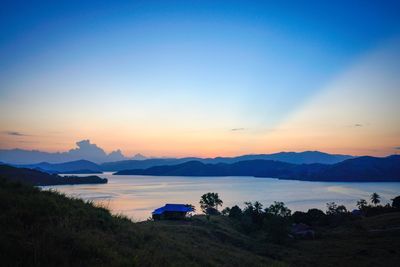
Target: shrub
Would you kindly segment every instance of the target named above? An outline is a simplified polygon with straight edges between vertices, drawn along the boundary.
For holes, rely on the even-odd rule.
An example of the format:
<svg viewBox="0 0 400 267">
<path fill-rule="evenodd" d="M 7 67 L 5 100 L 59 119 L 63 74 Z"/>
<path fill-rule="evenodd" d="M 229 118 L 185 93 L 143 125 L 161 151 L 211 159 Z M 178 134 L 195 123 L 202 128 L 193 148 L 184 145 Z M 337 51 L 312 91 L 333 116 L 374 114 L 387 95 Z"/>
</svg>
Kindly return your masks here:
<svg viewBox="0 0 400 267">
<path fill-rule="evenodd" d="M 236 205 L 232 207 L 229 212 L 229 217 L 237 219 L 241 217 L 242 215 L 242 210 Z"/>
</svg>

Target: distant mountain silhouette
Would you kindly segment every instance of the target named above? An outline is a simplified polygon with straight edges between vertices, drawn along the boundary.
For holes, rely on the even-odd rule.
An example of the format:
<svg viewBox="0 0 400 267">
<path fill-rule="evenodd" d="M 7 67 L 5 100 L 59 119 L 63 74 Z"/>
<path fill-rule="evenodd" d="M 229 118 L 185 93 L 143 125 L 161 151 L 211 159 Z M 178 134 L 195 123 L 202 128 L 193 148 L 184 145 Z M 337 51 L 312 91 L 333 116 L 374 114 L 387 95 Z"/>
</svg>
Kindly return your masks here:
<svg viewBox="0 0 400 267">
<path fill-rule="evenodd" d="M 230 164 L 226 163 L 206 164 L 199 161 L 191 161 L 180 164 L 167 166 L 157 166 L 144 169 L 123 170 L 116 173 L 116 175 L 148 175 L 171 176 L 250 176 L 311 181 L 341 181 L 345 182 L 364 181 L 400 181 L 400 156 L 395 155 L 384 158 L 366 157 L 362 157 L 346 160 L 340 163 L 330 165 L 326 164 L 297 164 L 268 160 L 252 160 L 242 161 Z"/>
<path fill-rule="evenodd" d="M 33 150 L 14 149 L 8 150 L 0 150 L 0 161 L 10 164 L 35 164 L 40 162 L 59 163 L 78 160 L 83 159 L 91 161 L 98 163 L 114 161 L 119 161 L 127 159 L 119 149 L 108 154 L 101 148 L 94 144 L 90 143 L 90 140 L 83 140 L 76 143 L 77 147 L 66 152 L 60 152 L 52 153 Z"/>
<path fill-rule="evenodd" d="M 148 158 L 143 155 L 139 153 L 136 154 L 130 159 L 135 160 L 144 160 Z"/>
<path fill-rule="evenodd" d="M 259 159 L 280 161 L 285 162 L 297 164 L 309 164 L 313 163 L 330 164 L 334 164 L 342 161 L 348 159 L 353 158 L 353 156 L 347 155 L 334 154 L 330 154 L 318 151 L 306 151 L 302 152 L 282 152 L 270 154 L 264 154 L 246 155 L 235 157 L 218 157 L 212 160 L 224 163 L 232 163 L 240 161 L 249 160 Z M 214 163 L 212 162 L 206 162 L 210 159 L 205 159 L 204 163 Z"/>
<path fill-rule="evenodd" d="M 383 180 L 388 181 L 395 180 L 400 181 L 400 155 L 392 155 L 392 156 L 381 158 L 367 156 L 351 159 L 329 166 L 323 170 L 318 173 L 317 178 L 318 179 L 322 177 L 326 180 L 344 180 L 344 181 L 349 179 L 354 180 L 363 180 L 367 181 L 374 180 Z"/>
<path fill-rule="evenodd" d="M 195 160 L 205 163 L 233 163 L 246 160 L 262 159 L 269 160 L 274 160 L 291 163 L 302 164 L 320 163 L 323 164 L 334 164 L 353 157 L 349 155 L 331 154 L 315 151 L 293 152 L 282 152 L 270 154 L 255 154 L 232 157 L 200 158 L 196 157 L 176 158 L 147 158 L 141 154 L 137 154 L 130 158 L 125 157 L 119 149 L 108 154 L 101 148 L 94 144 L 90 143 L 90 140 L 83 140 L 76 143 L 77 147 L 66 152 L 60 152 L 52 153 L 33 150 L 14 149 L 8 150 L 0 150 L 0 162 L 15 165 L 31 165 L 45 162 L 53 164 L 69 162 L 84 159 L 101 165 L 101 169 L 107 171 L 117 171 L 127 169 L 132 169 L 147 168 L 162 165 L 174 165 L 190 161 Z"/>
<path fill-rule="evenodd" d="M 289 163 L 266 160 L 251 160 L 249 161 L 242 161 L 230 164 L 224 163 L 210 164 L 206 164 L 199 161 L 191 161 L 176 165 L 164 166 L 157 166 L 145 169 L 127 170 L 117 172 L 116 175 L 132 174 L 143 175 L 181 176 L 261 176 L 266 175 L 279 176 L 285 173 L 296 165 Z"/>
<path fill-rule="evenodd" d="M 77 160 L 79 161 L 74 161 L 62 163 L 58 163 L 52 164 L 53 163 L 44 162 L 36 164 L 24 165 L 19 165 L 15 167 L 18 167 L 27 168 L 31 169 L 35 169 L 46 172 L 51 173 L 66 173 L 64 174 L 71 173 L 102 173 L 100 166 L 90 161 L 84 160 Z"/>
<path fill-rule="evenodd" d="M 160 165 L 174 165 L 192 160 L 201 160 L 197 158 L 185 158 L 179 159 L 173 158 L 167 159 L 169 158 L 165 158 L 161 159 L 157 159 L 135 160 L 128 160 L 112 162 L 108 162 L 101 164 L 100 165 L 103 171 L 118 171 L 128 169 L 140 169 L 147 168 Z"/>
<path fill-rule="evenodd" d="M 208 164 L 225 163 L 233 163 L 241 161 L 258 159 L 279 161 L 297 164 L 310 164 L 314 163 L 327 164 L 334 164 L 354 157 L 349 155 L 344 155 L 330 154 L 317 151 L 307 151 L 303 152 L 283 152 L 271 154 L 266 154 L 246 155 L 235 157 L 198 158 L 194 157 L 180 158 L 166 158 L 139 160 L 130 160 L 102 163 L 101 168 L 106 171 L 117 171 L 129 169 L 141 169 L 164 165 L 174 165 L 192 161 L 197 161 Z"/>
<path fill-rule="evenodd" d="M 0 165 L 0 178 L 9 180 L 38 186 L 53 185 L 81 184 L 88 184 L 107 183 L 107 179 L 96 176 L 92 176 L 82 177 L 71 176 L 65 177 L 54 174 L 50 174 L 36 170 L 24 168 L 18 168 L 7 165 Z"/>
</svg>

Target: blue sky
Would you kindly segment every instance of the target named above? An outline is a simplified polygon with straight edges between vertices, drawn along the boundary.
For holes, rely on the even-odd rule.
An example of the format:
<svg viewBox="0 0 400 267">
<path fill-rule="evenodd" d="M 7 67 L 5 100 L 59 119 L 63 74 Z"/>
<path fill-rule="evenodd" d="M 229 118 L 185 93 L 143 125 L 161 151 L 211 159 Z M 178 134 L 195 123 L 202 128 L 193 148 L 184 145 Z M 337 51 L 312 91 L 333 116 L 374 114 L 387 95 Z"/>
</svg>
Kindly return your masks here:
<svg viewBox="0 0 400 267">
<path fill-rule="evenodd" d="M 63 150 L 80 138 L 91 138 L 111 150 L 116 145 L 130 152 L 183 155 L 196 153 L 200 146 L 214 146 L 216 150 L 209 149 L 198 153 L 207 155 L 218 153 L 216 144 L 225 142 L 219 151 L 230 154 L 248 152 L 263 140 L 253 136 L 264 131 L 274 129 L 317 94 L 328 83 L 335 79 L 362 57 L 400 37 L 400 5 L 398 1 L 282 1 L 175 1 L 47 1 L 34 2 L 4 1 L 0 13 L 0 95 L 2 132 L 16 131 L 26 134 L 29 138 L 2 136 L 0 145 L 4 147 L 18 147 Z M 233 128 L 243 129 L 251 133 L 241 136 L 229 137 Z M 291 149 L 293 140 L 287 140 L 287 150 Z M 120 133 L 115 136 L 111 134 L 117 127 Z M 173 141 L 188 138 L 187 142 Z M 263 149 L 268 150 L 264 142 Z"/>
</svg>

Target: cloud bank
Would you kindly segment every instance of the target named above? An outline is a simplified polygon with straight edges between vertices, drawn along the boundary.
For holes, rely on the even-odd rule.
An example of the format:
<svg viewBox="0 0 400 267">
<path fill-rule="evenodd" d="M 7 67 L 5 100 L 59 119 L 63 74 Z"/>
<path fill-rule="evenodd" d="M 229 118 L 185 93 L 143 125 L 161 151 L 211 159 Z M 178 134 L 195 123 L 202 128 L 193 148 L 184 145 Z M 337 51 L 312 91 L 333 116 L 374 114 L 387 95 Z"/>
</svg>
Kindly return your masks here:
<svg viewBox="0 0 400 267">
<path fill-rule="evenodd" d="M 0 161 L 2 162 L 14 164 L 31 164 L 43 162 L 55 163 L 59 163 L 69 161 L 79 160 L 83 159 L 91 161 L 98 163 L 123 160 L 129 159 L 122 154 L 121 150 L 115 150 L 108 154 L 101 148 L 87 140 L 77 141 L 76 144 L 77 147 L 66 152 L 60 152 L 52 153 L 33 150 L 12 149 L 10 150 L 0 150 Z"/>
</svg>

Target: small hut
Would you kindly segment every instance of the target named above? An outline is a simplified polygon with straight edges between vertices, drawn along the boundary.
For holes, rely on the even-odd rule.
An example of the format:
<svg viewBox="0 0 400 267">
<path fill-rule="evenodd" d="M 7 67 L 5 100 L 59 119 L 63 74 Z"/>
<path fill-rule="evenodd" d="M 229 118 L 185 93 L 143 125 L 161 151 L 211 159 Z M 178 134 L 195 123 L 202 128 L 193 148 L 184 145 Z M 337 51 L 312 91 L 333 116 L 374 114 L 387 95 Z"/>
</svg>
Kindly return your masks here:
<svg viewBox="0 0 400 267">
<path fill-rule="evenodd" d="M 154 210 L 152 213 L 152 218 L 155 220 L 167 219 L 172 220 L 177 220 L 186 218 L 186 217 L 189 212 L 193 212 L 194 210 L 193 206 L 188 204 L 167 204 L 164 206 Z"/>
</svg>

